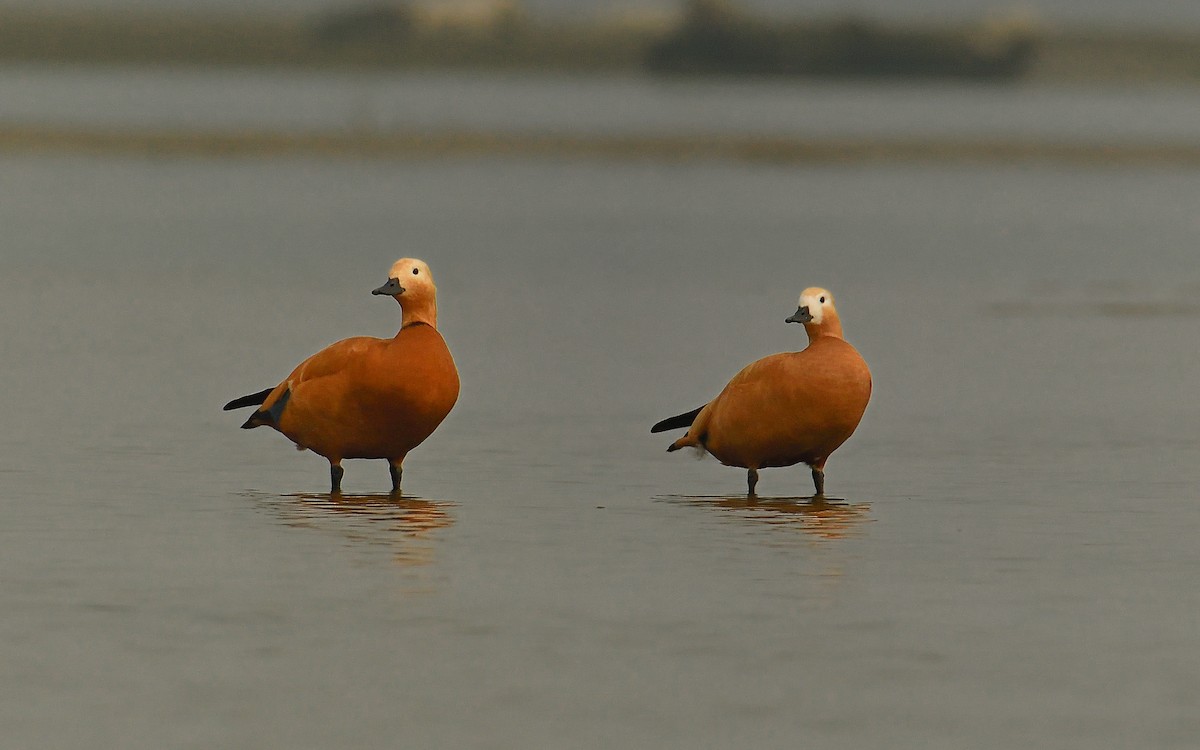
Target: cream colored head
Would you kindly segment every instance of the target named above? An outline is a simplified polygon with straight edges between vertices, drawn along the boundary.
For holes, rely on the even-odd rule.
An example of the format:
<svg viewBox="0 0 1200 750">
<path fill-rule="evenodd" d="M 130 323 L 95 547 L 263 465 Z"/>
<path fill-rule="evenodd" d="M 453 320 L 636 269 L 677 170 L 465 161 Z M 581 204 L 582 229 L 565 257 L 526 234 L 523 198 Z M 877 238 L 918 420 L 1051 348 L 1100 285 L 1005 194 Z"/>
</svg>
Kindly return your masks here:
<svg viewBox="0 0 1200 750">
<path fill-rule="evenodd" d="M 818 287 L 809 287 L 802 292 L 799 298 L 797 312 L 786 320 L 789 322 L 797 322 L 806 324 L 821 325 L 828 311 L 836 313 L 832 294 L 828 290 Z"/>
<path fill-rule="evenodd" d="M 817 335 L 832 335 L 841 336 L 841 326 L 835 306 L 833 296 L 828 290 L 818 287 L 809 287 L 802 292 L 799 298 L 797 312 L 787 318 L 785 322 L 803 323 L 811 339 Z"/>
<path fill-rule="evenodd" d="M 376 295 L 392 296 L 400 304 L 404 311 L 404 325 L 413 322 L 423 322 L 436 326 L 436 288 L 428 265 L 422 260 L 411 258 L 402 258 L 394 263 L 389 271 L 387 283 L 371 292 Z"/>
</svg>

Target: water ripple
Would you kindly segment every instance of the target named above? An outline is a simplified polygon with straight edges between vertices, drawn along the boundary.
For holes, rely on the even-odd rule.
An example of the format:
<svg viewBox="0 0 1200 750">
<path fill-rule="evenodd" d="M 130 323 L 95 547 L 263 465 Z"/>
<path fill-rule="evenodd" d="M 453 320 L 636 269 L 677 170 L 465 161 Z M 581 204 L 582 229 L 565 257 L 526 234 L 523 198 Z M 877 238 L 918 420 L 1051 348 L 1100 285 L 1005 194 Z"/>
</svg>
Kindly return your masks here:
<svg viewBox="0 0 1200 750">
<path fill-rule="evenodd" d="M 672 495 L 657 498 L 666 502 L 713 509 L 730 515 L 740 520 L 768 526 L 778 529 L 799 531 L 813 538 L 824 541 L 840 539 L 861 535 L 865 530 L 865 524 L 871 521 L 869 503 L 853 503 L 839 498 L 788 497 L 706 496 L 682 496 Z"/>
<path fill-rule="evenodd" d="M 278 495 L 246 493 L 278 517 L 283 525 L 294 528 L 333 529 L 356 545 L 391 549 L 394 562 L 404 566 L 424 566 L 433 563 L 437 532 L 455 524 L 454 502 L 388 494 L 351 495 L 339 493 L 302 493 Z"/>
</svg>

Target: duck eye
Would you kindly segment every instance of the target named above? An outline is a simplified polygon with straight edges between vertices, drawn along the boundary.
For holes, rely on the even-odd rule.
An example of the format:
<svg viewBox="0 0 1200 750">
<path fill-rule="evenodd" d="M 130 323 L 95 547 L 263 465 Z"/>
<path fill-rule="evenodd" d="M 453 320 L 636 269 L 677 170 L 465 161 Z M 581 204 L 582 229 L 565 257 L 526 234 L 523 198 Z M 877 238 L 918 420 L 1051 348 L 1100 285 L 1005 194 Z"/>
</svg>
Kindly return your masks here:
<svg viewBox="0 0 1200 750">
<path fill-rule="evenodd" d="M 417 275 L 419 274 L 419 270 L 416 268 L 415 267 L 412 271 L 413 275 Z"/>
</svg>

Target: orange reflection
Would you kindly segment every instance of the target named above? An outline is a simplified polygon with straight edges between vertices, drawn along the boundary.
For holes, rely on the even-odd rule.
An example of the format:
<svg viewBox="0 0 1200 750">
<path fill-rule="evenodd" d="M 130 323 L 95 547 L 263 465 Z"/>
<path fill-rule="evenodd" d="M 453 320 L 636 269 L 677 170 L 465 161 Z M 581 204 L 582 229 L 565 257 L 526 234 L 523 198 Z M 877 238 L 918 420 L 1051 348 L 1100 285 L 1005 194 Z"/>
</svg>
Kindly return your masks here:
<svg viewBox="0 0 1200 750">
<path fill-rule="evenodd" d="M 355 544 L 390 547 L 396 564 L 408 566 L 422 566 L 433 563 L 437 530 L 451 527 L 456 522 L 451 512 L 455 504 L 449 501 L 436 501 L 417 497 L 386 494 L 353 495 L 338 493 L 296 494 L 261 498 L 286 525 L 298 528 L 335 529 Z"/>
<path fill-rule="evenodd" d="M 866 523 L 870 521 L 870 503 L 850 503 L 844 499 L 805 497 L 750 497 L 740 495 L 724 497 L 698 496 L 672 498 L 691 505 L 714 508 L 728 512 L 746 520 L 786 529 L 795 529 L 822 540 L 842 539 L 862 534 Z"/>
</svg>

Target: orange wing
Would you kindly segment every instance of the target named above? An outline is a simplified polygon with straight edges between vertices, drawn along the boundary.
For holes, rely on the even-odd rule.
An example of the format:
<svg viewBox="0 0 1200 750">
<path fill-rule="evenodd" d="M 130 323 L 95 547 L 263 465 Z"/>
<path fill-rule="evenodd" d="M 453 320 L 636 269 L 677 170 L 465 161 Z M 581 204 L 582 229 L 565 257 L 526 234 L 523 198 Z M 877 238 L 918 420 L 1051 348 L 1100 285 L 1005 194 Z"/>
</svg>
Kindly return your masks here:
<svg viewBox="0 0 1200 750">
<path fill-rule="evenodd" d="M 355 357 L 380 344 L 383 340 L 378 338 L 362 336 L 345 339 L 337 342 L 316 353 L 297 366 L 284 382 L 295 386 L 308 381 L 337 374 L 344 369 Z"/>
<path fill-rule="evenodd" d="M 382 339 L 362 336 L 349 338 L 339 341 L 314 354 L 297 366 L 287 378 L 277 385 L 260 407 L 260 411 L 269 413 L 289 386 L 293 388 L 303 383 L 335 375 L 341 372 L 359 355 L 382 342 Z"/>
</svg>

